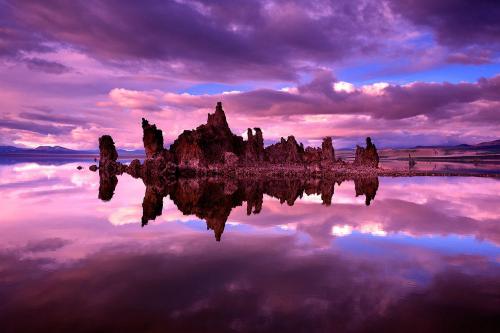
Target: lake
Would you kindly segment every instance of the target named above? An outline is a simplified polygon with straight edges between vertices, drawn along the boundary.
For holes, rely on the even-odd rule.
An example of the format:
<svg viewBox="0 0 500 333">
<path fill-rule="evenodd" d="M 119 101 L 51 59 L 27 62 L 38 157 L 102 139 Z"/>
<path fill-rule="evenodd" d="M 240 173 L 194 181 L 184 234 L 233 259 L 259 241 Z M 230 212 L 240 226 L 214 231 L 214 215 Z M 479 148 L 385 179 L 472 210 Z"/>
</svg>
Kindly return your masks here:
<svg viewBox="0 0 500 333">
<path fill-rule="evenodd" d="M 166 188 L 145 185 L 141 180 L 125 175 L 101 182 L 98 173 L 89 172 L 87 163 L 64 164 L 27 162 L 0 166 L 0 235 L 0 332 L 9 332 L 290 332 L 499 332 L 500 325 L 500 180 L 496 178 L 462 177 L 420 177 L 398 178 L 382 177 L 361 181 L 282 180 L 233 182 L 214 179 L 194 179 L 172 183 Z"/>
</svg>

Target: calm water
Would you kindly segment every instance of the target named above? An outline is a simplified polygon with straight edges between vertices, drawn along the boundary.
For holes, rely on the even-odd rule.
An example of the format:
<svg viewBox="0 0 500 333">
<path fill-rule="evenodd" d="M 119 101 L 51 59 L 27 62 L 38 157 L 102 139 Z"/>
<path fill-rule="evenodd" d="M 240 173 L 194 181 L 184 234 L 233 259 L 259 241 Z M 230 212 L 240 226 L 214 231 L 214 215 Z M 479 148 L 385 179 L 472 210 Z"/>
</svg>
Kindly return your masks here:
<svg viewBox="0 0 500 333">
<path fill-rule="evenodd" d="M 363 182 L 345 181 L 340 183 L 297 181 L 252 182 L 188 181 L 172 184 L 167 187 L 147 186 L 140 180 L 126 175 L 100 183 L 98 173 L 75 169 L 78 164 L 46 165 L 23 163 L 0 166 L 0 332 L 227 332 L 458 332 L 499 332 L 500 325 L 500 180 L 484 178 L 380 178 Z"/>
</svg>

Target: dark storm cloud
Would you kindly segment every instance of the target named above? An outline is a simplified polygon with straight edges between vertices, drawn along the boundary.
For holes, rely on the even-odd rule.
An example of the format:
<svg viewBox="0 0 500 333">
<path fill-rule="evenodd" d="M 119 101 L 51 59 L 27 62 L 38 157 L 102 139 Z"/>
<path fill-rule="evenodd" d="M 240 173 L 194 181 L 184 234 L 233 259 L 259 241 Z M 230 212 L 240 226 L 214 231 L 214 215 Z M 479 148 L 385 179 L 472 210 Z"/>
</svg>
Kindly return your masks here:
<svg viewBox="0 0 500 333">
<path fill-rule="evenodd" d="M 46 52 L 51 50 L 51 48 L 43 44 L 44 39 L 37 33 L 31 29 L 20 25 L 12 16 L 12 4 L 6 0 L 0 0 L 0 57 L 18 57 L 24 51 Z"/>
<path fill-rule="evenodd" d="M 24 58 L 22 61 L 32 70 L 39 71 L 51 74 L 62 74 L 70 71 L 70 68 L 66 66 L 59 63 L 38 58 Z"/>
<path fill-rule="evenodd" d="M 182 0 L 174 1 L 147 0 L 139 2 L 130 0 L 90 1 L 78 0 L 72 1 L 0 0 L 0 39 L 0 55 L 16 56 L 26 51 L 47 51 L 62 45 L 69 45 L 110 64 L 125 64 L 129 67 L 153 66 L 158 71 L 165 71 L 189 78 L 199 78 L 223 81 L 250 78 L 296 79 L 299 71 L 331 64 L 338 60 L 359 55 L 388 54 L 403 55 L 403 50 L 386 42 L 412 32 L 394 20 L 391 10 L 421 29 L 430 28 L 440 44 L 459 49 L 459 53 L 453 52 L 447 60 L 453 63 L 476 64 L 490 62 L 499 49 L 500 11 L 497 1 L 446 0 L 442 1 L 422 0 L 388 1 L 388 8 L 385 1 L 334 1 L 324 0 L 316 1 L 288 0 L 266 1 L 236 1 L 228 0 L 206 1 Z"/>
<path fill-rule="evenodd" d="M 13 31 L 32 31 L 34 36 L 28 46 L 18 45 L 21 50 L 40 47 L 39 38 L 77 47 L 104 61 L 119 62 L 170 61 L 185 74 L 196 76 L 203 75 L 217 80 L 219 75 L 223 77 L 229 72 L 243 74 L 247 77 L 267 77 L 289 79 L 296 78 L 296 71 L 309 66 L 307 62 L 330 63 L 347 55 L 369 52 L 379 45 L 377 38 L 367 38 L 368 35 L 382 36 L 387 32 L 382 5 L 374 2 L 320 1 L 313 3 L 298 1 L 278 1 L 274 2 L 254 1 L 237 2 L 228 0 L 210 1 L 104 1 L 49 1 L 12 0 L 7 2 L 11 21 L 22 27 Z M 158 70 L 164 69 L 160 63 Z M 12 43 L 7 39 L 6 45 Z"/>
<path fill-rule="evenodd" d="M 19 117 L 23 119 L 34 121 L 40 121 L 60 124 L 84 126 L 88 124 L 89 120 L 87 116 L 87 118 L 75 116 L 71 116 L 61 113 L 63 112 L 57 113 L 50 109 L 45 108 L 41 108 L 35 107 L 35 111 L 27 111 L 19 113 Z"/>
<path fill-rule="evenodd" d="M 13 119 L 0 119 L 0 128 L 21 130 L 33 132 L 45 135 L 49 134 L 56 135 L 66 134 L 70 132 L 76 127 L 74 126 L 55 126 L 47 124 L 33 123 L 35 122 Z"/>
<path fill-rule="evenodd" d="M 500 44 L 500 6 L 498 0 L 479 0 L 475 1 L 465 0 L 391 0 L 390 2 L 393 9 L 417 25 L 431 28 L 434 31 L 438 41 L 442 44 L 457 47 L 466 47 L 472 45 L 481 45 L 487 48 L 495 47 L 497 51 Z"/>
</svg>

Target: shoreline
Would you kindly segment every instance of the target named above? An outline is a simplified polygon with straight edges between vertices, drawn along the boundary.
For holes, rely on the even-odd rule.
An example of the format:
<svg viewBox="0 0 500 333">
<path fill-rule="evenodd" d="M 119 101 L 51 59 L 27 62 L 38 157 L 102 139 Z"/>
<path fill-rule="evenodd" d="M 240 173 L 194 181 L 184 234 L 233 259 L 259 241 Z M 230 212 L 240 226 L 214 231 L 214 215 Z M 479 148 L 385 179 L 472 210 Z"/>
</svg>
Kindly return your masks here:
<svg viewBox="0 0 500 333">
<path fill-rule="evenodd" d="M 381 167 L 377 168 L 361 166 L 356 166 L 349 164 L 325 166 L 315 165 L 273 165 L 251 166 L 239 166 L 213 165 L 206 168 L 180 167 L 172 164 L 158 170 L 154 162 L 150 164 L 146 163 L 141 165 L 140 169 L 134 169 L 134 167 L 121 164 L 120 169 L 123 173 L 127 173 L 137 178 L 157 179 L 168 178 L 180 178 L 215 177 L 240 179 L 251 178 L 281 178 L 285 177 L 296 178 L 339 179 L 353 179 L 383 177 L 477 177 L 500 178 L 500 172 L 474 172 L 442 170 L 443 171 L 429 170 L 389 169 Z"/>
</svg>

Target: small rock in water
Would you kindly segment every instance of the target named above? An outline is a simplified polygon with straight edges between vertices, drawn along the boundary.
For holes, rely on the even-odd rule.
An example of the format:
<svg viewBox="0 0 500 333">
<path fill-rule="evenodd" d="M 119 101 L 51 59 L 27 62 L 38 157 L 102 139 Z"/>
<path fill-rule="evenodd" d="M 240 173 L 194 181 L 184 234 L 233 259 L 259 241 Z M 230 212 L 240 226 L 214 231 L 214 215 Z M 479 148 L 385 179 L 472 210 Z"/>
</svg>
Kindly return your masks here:
<svg viewBox="0 0 500 333">
<path fill-rule="evenodd" d="M 89 170 L 94 172 L 97 171 L 98 168 L 97 165 L 91 165 L 89 168 Z"/>
<path fill-rule="evenodd" d="M 80 166 L 77 166 L 78 171 L 79 170 L 82 170 L 83 168 L 83 167 L 79 165 Z"/>
</svg>

